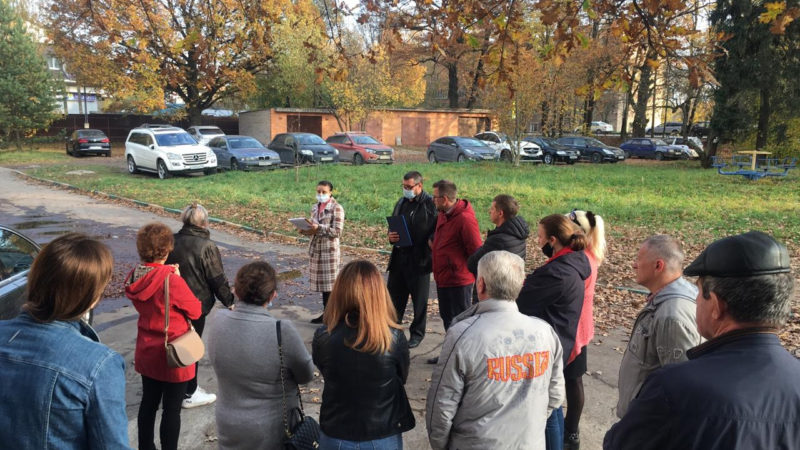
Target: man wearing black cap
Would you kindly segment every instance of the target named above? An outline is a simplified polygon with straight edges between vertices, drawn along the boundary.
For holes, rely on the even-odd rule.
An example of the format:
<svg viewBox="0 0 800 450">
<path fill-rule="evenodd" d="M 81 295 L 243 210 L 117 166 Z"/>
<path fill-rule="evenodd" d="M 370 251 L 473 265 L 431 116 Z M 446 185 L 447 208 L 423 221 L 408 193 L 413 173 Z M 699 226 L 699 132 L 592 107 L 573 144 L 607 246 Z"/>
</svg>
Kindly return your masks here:
<svg viewBox="0 0 800 450">
<path fill-rule="evenodd" d="M 706 248 L 697 259 L 684 270 L 685 276 L 698 276 L 697 323 L 700 334 L 710 340 L 686 352 L 689 361 L 665 367 L 655 372 L 648 378 L 621 421 L 614 425 L 605 436 L 603 449 L 795 449 L 800 447 L 800 362 L 781 346 L 777 333 L 789 317 L 793 287 L 787 248 L 762 232 L 750 232 L 716 241 Z"/>
</svg>

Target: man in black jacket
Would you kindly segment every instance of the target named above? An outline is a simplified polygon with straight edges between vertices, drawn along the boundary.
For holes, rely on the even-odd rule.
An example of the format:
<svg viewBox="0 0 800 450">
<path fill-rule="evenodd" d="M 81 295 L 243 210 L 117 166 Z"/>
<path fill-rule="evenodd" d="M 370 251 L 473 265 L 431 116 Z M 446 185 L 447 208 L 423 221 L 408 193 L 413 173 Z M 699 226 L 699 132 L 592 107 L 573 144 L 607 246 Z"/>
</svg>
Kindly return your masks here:
<svg viewBox="0 0 800 450">
<path fill-rule="evenodd" d="M 683 271 L 686 276 L 698 276 L 696 283 L 698 288 L 696 321 L 699 333 L 709 341 L 687 351 L 688 361 L 665 366 L 649 375 L 622 419 L 609 430 L 604 439 L 603 449 L 678 450 L 796 449 L 800 444 L 800 382 L 800 362 L 781 345 L 778 333 L 791 315 L 793 280 L 787 248 L 764 233 L 753 231 L 722 239 L 711 244 Z"/>
<path fill-rule="evenodd" d="M 197 333 L 202 335 L 206 317 L 213 307 L 216 298 L 227 307 L 231 307 L 235 301 L 223 269 L 220 252 L 214 242 L 210 240 L 210 233 L 208 229 L 208 214 L 205 208 L 195 202 L 184 209 L 181 218 L 184 225 L 180 231 L 174 235 L 174 247 L 165 264 L 178 264 L 181 276 L 195 295 L 202 302 L 202 315 L 192 323 Z M 196 363 L 195 377 L 188 382 L 182 408 L 191 408 L 212 403 L 216 400 L 216 395 L 205 391 L 197 385 L 197 371 L 199 367 Z"/>
<path fill-rule="evenodd" d="M 502 194 L 495 196 L 489 209 L 490 220 L 497 228 L 489 231 L 483 245 L 468 258 L 467 265 L 470 272 L 477 276 L 477 268 L 478 262 L 482 256 L 489 252 L 497 250 L 503 250 L 520 256 L 524 262 L 526 255 L 526 240 L 529 235 L 529 226 L 523 218 L 518 216 L 519 206 L 518 202 L 510 195 Z"/>
<path fill-rule="evenodd" d="M 432 196 L 423 190 L 423 177 L 418 171 L 410 171 L 403 176 L 403 196 L 395 205 L 392 216 L 404 216 L 411 239 L 411 246 L 399 247 L 393 246 L 388 266 L 389 273 L 387 286 L 397 313 L 398 322 L 402 322 L 410 294 L 413 306 L 414 317 L 410 327 L 409 349 L 417 347 L 425 336 L 427 305 L 430 287 L 430 275 L 432 271 L 431 249 L 427 243 L 435 229 L 437 221 L 437 212 Z M 395 244 L 401 239 L 397 232 L 388 232 L 389 243 Z"/>
</svg>

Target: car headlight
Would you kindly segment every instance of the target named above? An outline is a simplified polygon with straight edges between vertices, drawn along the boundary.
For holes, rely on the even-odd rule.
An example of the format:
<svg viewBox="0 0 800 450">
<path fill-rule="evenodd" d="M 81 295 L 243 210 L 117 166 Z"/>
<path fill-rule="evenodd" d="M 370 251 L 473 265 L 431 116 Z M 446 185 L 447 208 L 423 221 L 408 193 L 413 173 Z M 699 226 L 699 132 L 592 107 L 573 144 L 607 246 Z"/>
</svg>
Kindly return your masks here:
<svg viewBox="0 0 800 450">
<path fill-rule="evenodd" d="M 208 160 L 215 158 L 215 154 L 211 151 L 209 151 L 206 156 Z"/>
<path fill-rule="evenodd" d="M 373 149 L 366 148 L 366 152 L 371 154 L 375 154 L 377 152 Z"/>
<path fill-rule="evenodd" d="M 334 155 L 337 156 L 339 155 L 339 150 L 335 148 L 333 149 L 334 151 Z"/>
<path fill-rule="evenodd" d="M 475 156 L 476 154 L 477 153 L 472 150 L 468 149 L 463 149 L 464 153 L 469 156 Z M 496 155 L 496 152 L 495 153 Z"/>
<path fill-rule="evenodd" d="M 167 156 L 169 160 L 174 161 L 182 161 L 182 156 L 176 153 L 167 153 Z"/>
<path fill-rule="evenodd" d="M 305 149 L 301 149 L 300 152 L 302 155 L 309 156 L 313 156 L 313 152 L 311 150 Z"/>
<path fill-rule="evenodd" d="M 603 153 L 605 153 L 607 155 L 613 155 L 614 153 L 614 152 L 608 149 L 602 149 Z"/>
</svg>

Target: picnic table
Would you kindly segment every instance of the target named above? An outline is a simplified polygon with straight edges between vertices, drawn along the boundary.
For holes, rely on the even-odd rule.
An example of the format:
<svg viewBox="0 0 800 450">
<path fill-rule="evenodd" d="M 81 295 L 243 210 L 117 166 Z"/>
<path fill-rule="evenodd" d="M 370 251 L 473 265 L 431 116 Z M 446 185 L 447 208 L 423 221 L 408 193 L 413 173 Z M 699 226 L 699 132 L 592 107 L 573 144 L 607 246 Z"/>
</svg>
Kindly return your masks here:
<svg viewBox="0 0 800 450">
<path fill-rule="evenodd" d="M 755 171 L 756 167 L 757 157 L 759 155 L 770 155 L 771 152 L 762 151 L 758 150 L 748 150 L 744 151 L 736 151 L 740 154 L 751 155 L 751 166 L 750 170 Z"/>
</svg>

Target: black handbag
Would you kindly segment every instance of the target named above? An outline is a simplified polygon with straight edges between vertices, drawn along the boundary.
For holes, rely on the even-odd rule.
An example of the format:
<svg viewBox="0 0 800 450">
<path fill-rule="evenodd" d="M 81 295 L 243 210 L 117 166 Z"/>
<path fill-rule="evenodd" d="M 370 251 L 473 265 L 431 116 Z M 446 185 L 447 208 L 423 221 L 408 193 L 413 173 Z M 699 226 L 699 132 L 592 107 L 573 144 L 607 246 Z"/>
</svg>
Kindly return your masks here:
<svg viewBox="0 0 800 450">
<path fill-rule="evenodd" d="M 280 369 L 282 393 L 284 433 L 284 448 L 288 450 L 311 450 L 320 448 L 320 426 L 318 422 L 311 417 L 304 414 L 302 403 L 302 398 L 298 388 L 298 393 L 299 407 L 293 408 L 289 412 L 287 409 L 284 372 L 281 331 L 281 321 L 277 321 L 276 325 L 277 339 L 280 361 Z"/>
</svg>

